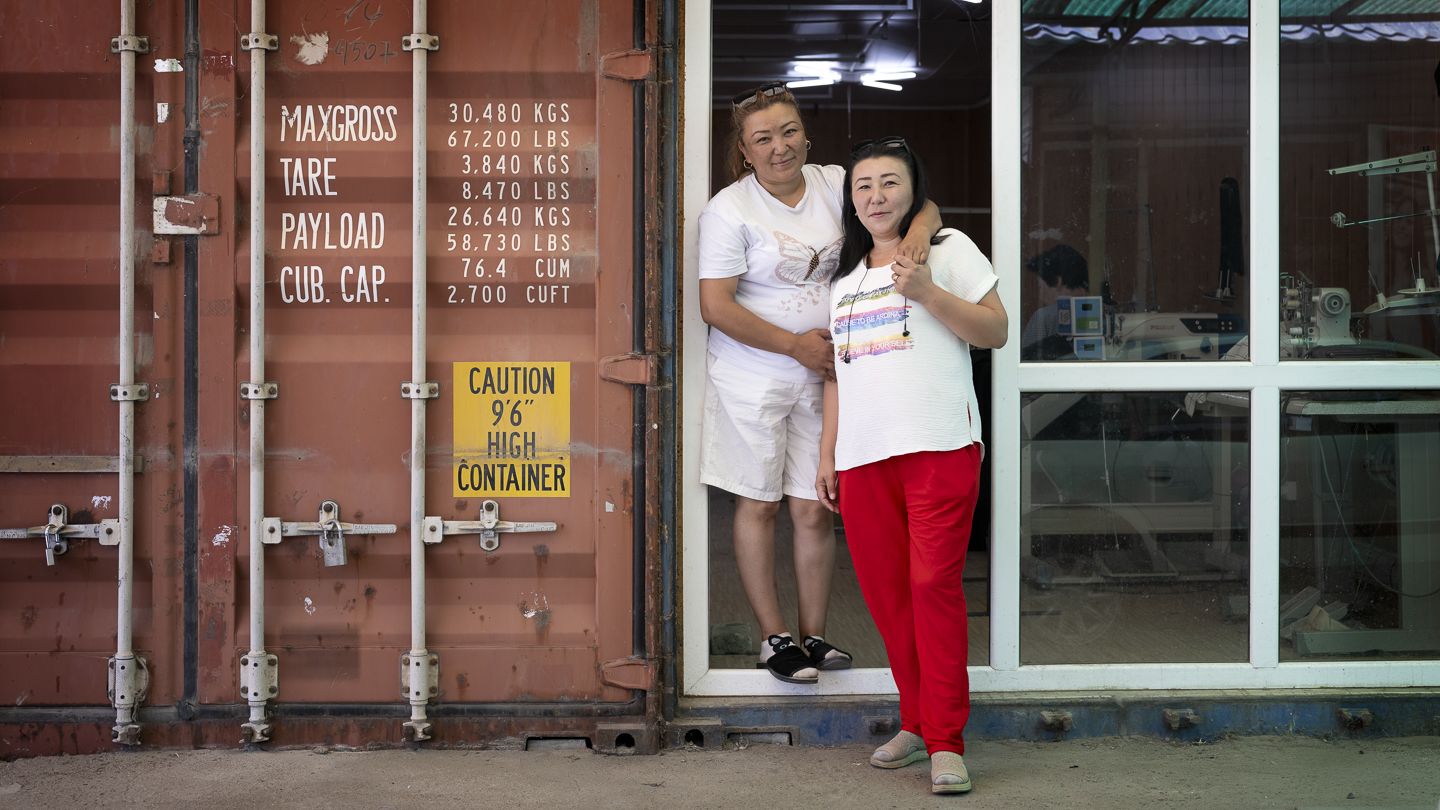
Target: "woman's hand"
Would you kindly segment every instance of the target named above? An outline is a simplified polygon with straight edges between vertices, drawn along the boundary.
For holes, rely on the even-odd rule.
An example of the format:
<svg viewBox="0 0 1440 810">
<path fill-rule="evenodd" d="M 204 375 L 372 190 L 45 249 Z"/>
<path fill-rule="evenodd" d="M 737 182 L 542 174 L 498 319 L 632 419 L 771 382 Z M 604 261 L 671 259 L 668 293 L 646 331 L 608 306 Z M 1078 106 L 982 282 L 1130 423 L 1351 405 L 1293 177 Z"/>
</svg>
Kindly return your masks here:
<svg viewBox="0 0 1440 810">
<path fill-rule="evenodd" d="M 788 354 L 794 359 L 806 367 L 821 374 L 827 380 L 834 380 L 834 349 L 828 329 L 816 328 L 795 336 L 794 344 Z"/>
<path fill-rule="evenodd" d="M 913 225 L 903 240 L 898 250 L 898 255 L 906 257 L 918 264 L 922 264 L 927 260 L 931 245 L 931 239 L 933 234 L 924 232 L 923 228 L 917 228 Z"/>
<path fill-rule="evenodd" d="M 821 504 L 831 512 L 838 513 L 838 500 L 839 496 L 837 475 L 833 456 L 828 457 L 822 452 L 815 484 L 818 498 Z"/>
<path fill-rule="evenodd" d="M 915 302 L 924 305 L 936 288 L 929 266 L 903 255 L 897 255 L 892 264 L 892 278 L 897 292 Z"/>
</svg>

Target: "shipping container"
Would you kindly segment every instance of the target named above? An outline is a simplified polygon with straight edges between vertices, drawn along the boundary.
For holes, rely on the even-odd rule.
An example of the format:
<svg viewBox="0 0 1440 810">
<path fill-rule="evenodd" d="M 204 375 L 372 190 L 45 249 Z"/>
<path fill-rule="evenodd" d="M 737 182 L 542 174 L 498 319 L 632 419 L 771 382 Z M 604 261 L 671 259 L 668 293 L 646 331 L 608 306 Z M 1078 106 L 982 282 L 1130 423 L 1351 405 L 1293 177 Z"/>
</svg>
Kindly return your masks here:
<svg viewBox="0 0 1440 810">
<path fill-rule="evenodd" d="M 646 462 L 662 455 L 644 423 L 657 368 L 645 326 L 654 313 L 642 151 L 654 136 L 654 8 L 646 3 L 555 0 L 526 4 L 449 2 L 173 3 L 4 5 L 6 35 L 30 43 L 0 58 L 4 127 L 3 372 L 6 386 L 34 392 L 11 400 L 0 420 L 4 584 L 0 692 L 37 715 L 5 724 L 5 755 L 93 750 L 110 744 L 352 743 L 577 738 L 604 749 L 654 750 L 658 701 L 652 652 L 658 636 L 647 567 L 655 565 Z"/>
</svg>

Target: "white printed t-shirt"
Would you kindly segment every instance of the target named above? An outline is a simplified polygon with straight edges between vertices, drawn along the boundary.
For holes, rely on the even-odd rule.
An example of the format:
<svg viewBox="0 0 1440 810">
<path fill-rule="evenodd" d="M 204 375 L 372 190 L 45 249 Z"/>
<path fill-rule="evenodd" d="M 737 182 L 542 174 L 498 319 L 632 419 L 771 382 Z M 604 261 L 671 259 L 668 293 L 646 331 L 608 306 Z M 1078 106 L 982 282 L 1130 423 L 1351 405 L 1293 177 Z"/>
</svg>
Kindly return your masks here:
<svg viewBox="0 0 1440 810">
<path fill-rule="evenodd" d="M 917 452 L 955 450 L 980 441 L 981 425 L 967 344 L 923 306 L 909 301 L 895 291 L 890 265 L 866 269 L 863 260 L 852 272 L 834 282 L 831 292 L 831 331 L 835 349 L 838 392 L 838 429 L 835 454 L 836 470 L 846 470 L 885 459 Z M 946 228 L 938 234 L 949 238 L 932 247 L 927 263 L 937 286 L 971 303 L 978 303 L 998 282 L 988 260 L 964 233 Z M 850 363 L 843 362 L 848 350 Z"/>
<path fill-rule="evenodd" d="M 816 166 L 809 164 L 801 166 L 807 190 L 794 209 L 781 202 L 763 188 L 752 173 L 718 192 L 699 217 L 699 279 L 739 278 L 735 301 L 768 322 L 796 334 L 827 326 L 828 284 L 836 269 L 842 237 L 840 222 L 844 168 L 837 165 Z M 789 382 L 822 380 L 820 376 L 790 357 L 749 346 L 712 327 L 709 338 L 709 351 L 717 357 Z"/>
</svg>

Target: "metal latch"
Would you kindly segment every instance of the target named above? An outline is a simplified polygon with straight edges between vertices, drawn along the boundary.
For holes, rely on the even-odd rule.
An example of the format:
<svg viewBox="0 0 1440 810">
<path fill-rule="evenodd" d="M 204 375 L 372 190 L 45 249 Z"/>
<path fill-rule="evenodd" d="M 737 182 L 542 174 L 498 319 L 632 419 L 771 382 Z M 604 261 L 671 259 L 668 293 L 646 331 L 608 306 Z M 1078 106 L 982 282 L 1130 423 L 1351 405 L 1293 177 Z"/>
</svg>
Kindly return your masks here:
<svg viewBox="0 0 1440 810">
<path fill-rule="evenodd" d="M 344 565 L 347 561 L 345 539 L 346 534 L 370 535 L 396 533 L 396 524 L 353 524 L 340 521 L 340 510 L 336 501 L 326 500 L 320 506 L 316 522 L 282 522 L 280 518 L 267 517 L 262 520 L 262 542 L 266 544 L 279 544 L 284 537 L 317 535 L 324 565 L 328 567 Z"/>
<path fill-rule="evenodd" d="M 427 516 L 424 520 L 424 542 L 428 544 L 440 543 L 445 535 L 457 535 L 480 534 L 480 547 L 487 552 L 498 550 L 499 542 L 498 533 L 526 533 L 555 531 L 558 527 L 555 522 L 514 522 L 500 520 L 498 503 L 493 500 L 484 500 L 481 505 L 481 519 L 476 521 L 445 521 L 436 516 Z"/>
<path fill-rule="evenodd" d="M 104 520 L 97 524 L 68 524 L 68 508 L 59 503 L 51 505 L 47 513 L 47 522 L 43 525 L 20 529 L 0 529 L 0 540 L 39 537 L 44 539 L 47 566 L 53 566 L 57 556 L 68 552 L 68 540 L 79 538 L 98 538 L 102 545 L 117 545 L 119 541 L 119 521 L 114 519 Z"/>
</svg>

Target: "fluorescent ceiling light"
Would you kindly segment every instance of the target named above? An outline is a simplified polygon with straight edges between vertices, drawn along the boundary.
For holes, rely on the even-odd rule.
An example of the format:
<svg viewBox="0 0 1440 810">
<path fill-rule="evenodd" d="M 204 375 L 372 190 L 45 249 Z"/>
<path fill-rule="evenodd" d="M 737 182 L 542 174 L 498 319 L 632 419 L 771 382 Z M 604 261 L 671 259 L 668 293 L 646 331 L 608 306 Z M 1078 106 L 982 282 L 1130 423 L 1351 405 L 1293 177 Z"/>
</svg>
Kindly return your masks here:
<svg viewBox="0 0 1440 810">
<path fill-rule="evenodd" d="M 836 83 L 836 78 L 826 77 L 819 78 L 790 81 L 786 83 L 787 88 L 797 89 L 802 88 L 824 86 L 828 86 Z"/>
<path fill-rule="evenodd" d="M 906 80 L 915 78 L 917 74 L 913 71 L 876 71 L 863 78 L 870 80 L 891 81 Z"/>
<path fill-rule="evenodd" d="M 895 91 L 900 91 L 904 89 L 901 85 L 876 80 L 870 78 L 866 78 L 861 81 L 862 85 L 874 88 Z"/>
</svg>

